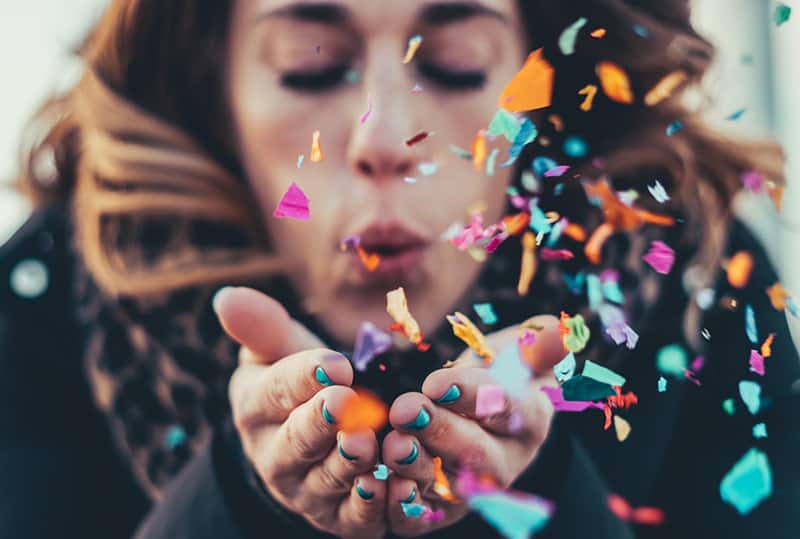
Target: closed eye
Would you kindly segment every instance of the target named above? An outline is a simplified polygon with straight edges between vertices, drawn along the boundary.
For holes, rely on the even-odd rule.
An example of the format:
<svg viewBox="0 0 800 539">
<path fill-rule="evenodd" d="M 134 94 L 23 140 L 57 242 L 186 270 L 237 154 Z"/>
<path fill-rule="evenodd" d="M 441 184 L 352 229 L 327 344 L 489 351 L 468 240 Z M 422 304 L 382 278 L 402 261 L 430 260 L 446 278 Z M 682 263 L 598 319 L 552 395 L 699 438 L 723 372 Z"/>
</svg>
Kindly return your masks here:
<svg viewBox="0 0 800 539">
<path fill-rule="evenodd" d="M 477 90 L 482 88 L 486 82 L 486 76 L 485 72 L 478 70 L 456 71 L 440 67 L 432 63 L 420 62 L 418 65 L 418 70 L 421 75 L 442 88 L 455 91 L 464 90 Z"/>
</svg>

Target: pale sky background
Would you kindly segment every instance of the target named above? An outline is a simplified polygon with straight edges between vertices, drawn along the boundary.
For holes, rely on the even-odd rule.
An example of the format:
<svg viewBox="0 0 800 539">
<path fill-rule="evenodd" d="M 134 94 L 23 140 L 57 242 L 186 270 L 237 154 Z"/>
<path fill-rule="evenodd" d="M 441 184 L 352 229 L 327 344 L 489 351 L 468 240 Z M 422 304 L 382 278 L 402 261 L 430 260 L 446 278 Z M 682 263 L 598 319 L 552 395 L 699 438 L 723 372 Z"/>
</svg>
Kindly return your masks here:
<svg viewBox="0 0 800 539">
<path fill-rule="evenodd" d="M 740 211 L 764 242 L 788 289 L 800 299 L 800 149 L 800 69 L 797 56 L 800 51 L 800 0 L 783 0 L 795 9 L 789 22 L 778 28 L 772 21 L 776 0 L 694 0 L 696 27 L 720 48 L 717 66 L 707 81 L 716 103 L 708 119 L 730 132 L 751 135 L 772 134 L 782 143 L 789 156 L 788 172 L 790 185 L 785 197 L 784 210 L 780 217 L 773 216 L 764 200 L 744 200 Z M 20 132 L 27 119 L 45 96 L 68 86 L 79 72 L 80 63 L 69 53 L 92 22 L 98 17 L 108 0 L 29 0 L 23 1 L 0 0 L 0 73 L 4 74 L 0 94 L 0 244 L 4 241 L 27 216 L 29 209 L 21 199 L 3 188 L 3 181 L 12 175 L 15 167 Z M 742 108 L 748 109 L 737 122 L 724 121 L 725 117 Z M 752 64 L 742 62 L 742 55 L 751 55 Z"/>
</svg>

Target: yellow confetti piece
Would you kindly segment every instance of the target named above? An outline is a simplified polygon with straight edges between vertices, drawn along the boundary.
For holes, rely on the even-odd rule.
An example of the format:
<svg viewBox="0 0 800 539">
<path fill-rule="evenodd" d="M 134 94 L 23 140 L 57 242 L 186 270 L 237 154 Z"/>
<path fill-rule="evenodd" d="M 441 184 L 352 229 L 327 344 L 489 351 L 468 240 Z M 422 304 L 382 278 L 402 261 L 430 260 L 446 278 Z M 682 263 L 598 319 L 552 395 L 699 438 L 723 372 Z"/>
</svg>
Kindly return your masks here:
<svg viewBox="0 0 800 539">
<path fill-rule="evenodd" d="M 481 129 L 476 135 L 473 141 L 471 148 L 473 164 L 476 170 L 481 171 L 487 156 L 488 151 L 485 131 Z"/>
<path fill-rule="evenodd" d="M 489 365 L 494 355 L 494 351 L 489 347 L 485 336 L 471 321 L 467 316 L 460 312 L 457 312 L 452 315 L 447 315 L 446 319 L 452 326 L 454 334 L 463 341 L 473 350 Z"/>
<path fill-rule="evenodd" d="M 586 112 L 590 111 L 593 105 L 594 100 L 598 91 L 598 87 L 593 84 L 587 85 L 578 92 L 578 94 L 586 96 L 583 102 L 581 103 L 580 108 L 582 111 Z"/>
<path fill-rule="evenodd" d="M 635 101 L 628 76 L 624 70 L 618 65 L 609 61 L 604 61 L 597 64 L 596 69 L 597 76 L 600 80 L 604 93 L 613 101 L 625 104 L 631 104 Z"/>
<path fill-rule="evenodd" d="M 434 476 L 435 480 L 433 490 L 442 498 L 452 503 L 461 503 L 453 493 L 448 479 L 443 471 L 442 461 L 441 457 L 433 457 L 434 469 Z"/>
<path fill-rule="evenodd" d="M 763 343 L 760 348 L 760 352 L 763 357 L 766 358 L 770 357 L 772 354 L 771 346 L 776 335 L 775 333 L 770 333 Z"/>
<path fill-rule="evenodd" d="M 741 289 L 747 284 L 753 269 L 754 263 L 752 255 L 745 251 L 739 251 L 729 260 L 726 271 L 729 283 L 735 288 Z"/>
<path fill-rule="evenodd" d="M 387 312 L 394 321 L 402 327 L 404 333 L 412 343 L 417 344 L 422 341 L 422 334 L 418 323 L 411 314 L 408 308 L 407 299 L 403 288 L 400 287 L 387 293 Z"/>
<path fill-rule="evenodd" d="M 320 131 L 318 130 L 313 133 L 312 138 L 312 146 L 311 151 L 310 158 L 312 162 L 321 162 L 323 159 L 323 154 L 320 142 Z"/>
<path fill-rule="evenodd" d="M 689 78 L 685 72 L 679 70 L 671 73 L 662 78 L 645 96 L 644 101 L 647 106 L 654 106 L 670 97 L 678 87 Z"/>
<path fill-rule="evenodd" d="M 623 442 L 627 439 L 630 434 L 631 430 L 631 426 L 629 422 L 620 416 L 616 415 L 614 418 L 614 425 L 618 441 Z"/>
<path fill-rule="evenodd" d="M 549 107 L 552 101 L 554 77 L 554 68 L 544 59 L 541 48 L 532 52 L 519 72 L 515 75 L 502 92 L 499 101 L 499 107 L 512 112 L 524 112 Z"/>
<path fill-rule="evenodd" d="M 521 260 L 521 267 L 517 290 L 518 294 L 522 296 L 526 295 L 529 290 L 530 284 L 534 277 L 536 272 L 536 260 L 535 256 L 536 238 L 532 232 L 526 231 L 523 236 L 521 241 L 523 250 Z"/>
<path fill-rule="evenodd" d="M 785 310 L 787 306 L 786 302 L 791 296 L 782 286 L 779 281 L 767 289 L 767 294 L 773 307 L 774 308 L 779 311 Z"/>
<path fill-rule="evenodd" d="M 410 63 L 413 59 L 415 54 L 421 45 L 423 41 L 422 35 L 414 35 L 409 39 L 408 46 L 405 56 L 402 62 L 404 64 Z"/>
</svg>

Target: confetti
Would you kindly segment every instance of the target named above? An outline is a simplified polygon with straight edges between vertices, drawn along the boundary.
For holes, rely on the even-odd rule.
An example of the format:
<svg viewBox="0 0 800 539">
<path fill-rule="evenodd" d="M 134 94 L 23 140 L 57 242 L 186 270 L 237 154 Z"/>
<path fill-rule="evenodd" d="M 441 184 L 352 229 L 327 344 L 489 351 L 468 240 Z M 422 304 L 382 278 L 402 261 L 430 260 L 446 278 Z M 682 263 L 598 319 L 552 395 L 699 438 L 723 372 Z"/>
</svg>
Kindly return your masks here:
<svg viewBox="0 0 800 539">
<path fill-rule="evenodd" d="M 306 221 L 310 220 L 310 214 L 309 199 L 298 185 L 293 182 L 280 200 L 273 214 L 277 218 L 288 218 Z"/>
<path fill-rule="evenodd" d="M 596 29 L 590 33 L 591 37 L 598 39 L 599 39 L 603 38 L 606 34 L 607 32 L 605 28 L 598 28 Z"/>
<path fill-rule="evenodd" d="M 518 134 L 508 151 L 509 153 L 509 160 L 501 165 L 501 168 L 507 168 L 516 161 L 525 146 L 535 140 L 538 135 L 538 130 L 535 124 L 527 118 L 524 118 Z"/>
<path fill-rule="evenodd" d="M 752 272 L 754 263 L 752 255 L 745 251 L 738 251 L 729 261 L 726 270 L 728 281 L 733 287 L 739 289 L 744 288 L 749 280 Z"/>
<path fill-rule="evenodd" d="M 441 457 L 433 457 L 434 469 L 434 477 L 435 481 L 433 487 L 434 492 L 447 501 L 454 503 L 460 503 L 458 499 L 452 492 L 449 481 L 443 470 L 442 460 Z"/>
<path fill-rule="evenodd" d="M 764 358 L 758 351 L 752 350 L 750 352 L 749 365 L 750 371 L 755 373 L 761 376 L 765 376 L 765 369 Z"/>
<path fill-rule="evenodd" d="M 425 343 L 423 343 L 423 337 L 418 323 L 411 314 L 408 308 L 406 295 L 403 288 L 400 287 L 387 293 L 387 312 L 397 325 L 398 329 L 413 343 L 419 348 L 426 348 Z"/>
<path fill-rule="evenodd" d="M 374 271 L 380 263 L 381 257 L 376 253 L 367 253 L 365 249 L 359 245 L 360 246 L 355 247 L 360 260 L 365 268 L 370 272 Z"/>
<path fill-rule="evenodd" d="M 423 37 L 420 35 L 413 35 L 409 40 L 407 50 L 402 62 L 404 64 L 410 63 L 413 59 L 415 54 L 421 45 L 423 41 Z"/>
<path fill-rule="evenodd" d="M 367 109 L 360 117 L 360 123 L 363 124 L 366 122 L 370 115 L 372 111 L 372 101 L 371 96 L 369 93 L 367 97 L 368 104 Z"/>
<path fill-rule="evenodd" d="M 631 104 L 635 101 L 628 76 L 624 70 L 618 65 L 609 61 L 599 62 L 596 68 L 597 75 L 600 80 L 603 90 L 609 99 L 618 103 L 627 104 Z"/>
<path fill-rule="evenodd" d="M 620 496 L 612 493 L 608 498 L 608 505 L 611 510 L 617 517 L 626 522 L 631 522 L 642 525 L 660 525 L 664 522 L 665 518 L 663 510 L 653 507 L 646 507 L 632 508 L 626 500 Z"/>
<path fill-rule="evenodd" d="M 570 167 L 566 165 L 560 165 L 562 166 L 557 166 L 545 172 L 544 176 L 549 178 L 552 177 L 558 177 L 562 176 L 565 172 L 569 170 Z"/>
<path fill-rule="evenodd" d="M 631 427 L 629 422 L 623 418 L 617 415 L 618 416 L 614 416 L 613 422 L 618 441 L 623 442 L 627 439 L 631 431 Z"/>
<path fill-rule="evenodd" d="M 535 235 L 528 230 L 523 234 L 522 241 L 522 250 L 521 267 L 517 290 L 519 296 L 524 296 L 528 293 L 531 282 L 536 272 L 536 265 L 535 250 L 536 242 Z"/>
<path fill-rule="evenodd" d="M 383 464 L 378 464 L 375 471 L 373 471 L 373 477 L 378 480 L 382 481 L 386 481 L 389 476 L 389 470 L 387 466 Z"/>
<path fill-rule="evenodd" d="M 589 360 L 586 360 L 584 366 L 583 372 L 582 373 L 584 377 L 590 378 L 604 384 L 611 386 L 624 386 L 626 379 L 608 368 L 601 366 Z"/>
<path fill-rule="evenodd" d="M 492 177 L 494 176 L 495 172 L 496 159 L 499 154 L 499 149 L 494 148 L 491 152 L 486 162 L 486 172 L 487 176 Z"/>
<path fill-rule="evenodd" d="M 670 272 L 675 260 L 675 252 L 671 248 L 661 241 L 655 240 L 651 242 L 650 249 L 647 254 L 643 256 L 643 260 L 647 263 L 658 273 L 666 275 Z"/>
<path fill-rule="evenodd" d="M 585 157 L 589 151 L 589 147 L 586 141 L 580 137 L 573 135 L 566 138 L 563 147 L 564 155 L 577 159 Z"/>
<path fill-rule="evenodd" d="M 473 495 L 468 501 L 469 507 L 479 514 L 503 536 L 507 539 L 526 539 L 543 528 L 549 520 L 554 510 L 554 506 L 551 502 L 538 497 L 522 493 L 514 494 L 498 491 L 490 493 Z"/>
<path fill-rule="evenodd" d="M 524 400 L 530 390 L 529 383 L 532 377 L 532 371 L 530 365 L 535 358 L 526 357 L 524 362 L 520 350 L 526 345 L 517 343 L 511 343 L 503 348 L 491 364 L 489 368 L 489 373 L 491 377 L 505 392 L 509 397 L 520 400 Z M 526 363 L 529 359 L 531 363 Z"/>
<path fill-rule="evenodd" d="M 558 163 L 554 160 L 548 157 L 542 156 L 538 156 L 534 158 L 531 166 L 532 170 L 536 177 L 541 179 L 545 177 L 549 171 L 558 168 Z"/>
<path fill-rule="evenodd" d="M 607 327 L 606 332 L 617 345 L 625 344 L 628 349 L 634 349 L 638 343 L 639 337 L 637 333 L 628 325 L 624 322 L 620 322 Z"/>
<path fill-rule="evenodd" d="M 604 223 L 596 228 L 586 244 L 584 251 L 587 258 L 592 264 L 600 264 L 602 248 L 604 244 L 613 233 L 614 229 L 612 225 L 608 223 Z"/>
<path fill-rule="evenodd" d="M 430 176 L 436 174 L 438 171 L 438 165 L 433 162 L 422 162 L 417 167 L 420 173 L 426 176 Z"/>
<path fill-rule="evenodd" d="M 411 91 L 412 94 L 416 94 L 421 93 L 425 90 L 419 84 L 415 84 Z"/>
<path fill-rule="evenodd" d="M 604 404 L 590 401 L 564 400 L 563 389 L 560 387 L 542 386 L 541 389 L 548 397 L 553 405 L 555 410 L 559 412 L 575 413 L 579 413 L 591 408 L 604 409 Z"/>
<path fill-rule="evenodd" d="M 746 334 L 749 341 L 753 344 L 757 344 L 759 341 L 756 323 L 754 310 L 750 304 L 747 304 L 744 309 Z"/>
<path fill-rule="evenodd" d="M 678 377 L 682 376 L 688 365 L 688 360 L 686 352 L 683 347 L 678 344 L 671 344 L 662 348 L 657 352 L 656 359 L 657 370 L 664 375 L 669 375 Z"/>
<path fill-rule="evenodd" d="M 337 418 L 337 426 L 341 432 L 355 432 L 369 430 L 376 432 L 380 431 L 388 422 L 388 407 L 379 397 L 362 388 L 356 388 L 356 394 L 345 401 Z"/>
<path fill-rule="evenodd" d="M 370 322 L 366 321 L 361 324 L 356 339 L 352 362 L 357 371 L 365 372 L 369 364 L 376 356 L 390 349 L 392 344 L 392 336 L 380 330 Z"/>
<path fill-rule="evenodd" d="M 661 393 L 665 392 L 667 388 L 667 380 L 662 376 L 658 378 L 657 386 L 658 392 Z"/>
<path fill-rule="evenodd" d="M 563 397 L 565 401 L 599 401 L 616 395 L 615 389 L 607 384 L 602 383 L 582 375 L 575 375 L 562 384 Z"/>
<path fill-rule="evenodd" d="M 775 8 L 773 18 L 775 25 L 779 27 L 789 21 L 792 12 L 792 8 L 784 3 L 779 2 Z"/>
<path fill-rule="evenodd" d="M 401 502 L 401 507 L 405 516 L 411 518 L 418 518 L 423 516 L 429 508 L 421 504 Z"/>
<path fill-rule="evenodd" d="M 434 134 L 426 131 L 422 131 L 405 140 L 404 144 L 408 147 L 411 147 L 423 141 Z"/>
<path fill-rule="evenodd" d="M 576 367 L 576 360 L 573 352 L 569 352 L 562 360 L 553 367 L 554 374 L 557 380 L 562 383 L 568 380 L 574 375 Z"/>
<path fill-rule="evenodd" d="M 675 120 L 668 125 L 666 129 L 666 134 L 670 137 L 674 135 L 680 131 L 684 126 L 682 122 L 678 120 Z"/>
<path fill-rule="evenodd" d="M 312 134 L 312 146 L 310 156 L 311 162 L 321 162 L 323 159 L 323 154 L 320 141 L 320 131 L 318 130 Z"/>
<path fill-rule="evenodd" d="M 734 399 L 730 398 L 724 400 L 722 404 L 723 412 L 724 410 L 727 415 L 732 416 L 735 412 L 735 403 Z"/>
<path fill-rule="evenodd" d="M 775 333 L 770 333 L 761 346 L 760 351 L 761 355 L 765 358 L 771 357 L 772 353 L 771 346 L 775 337 Z"/>
<path fill-rule="evenodd" d="M 476 404 L 475 413 L 477 418 L 483 418 L 502 413 L 505 408 L 505 393 L 502 386 L 493 384 L 485 384 L 479 386 L 477 390 Z"/>
<path fill-rule="evenodd" d="M 586 97 L 580 105 L 580 110 L 586 112 L 590 111 L 593 105 L 594 100 L 598 91 L 598 87 L 593 84 L 588 84 L 577 93 Z"/>
<path fill-rule="evenodd" d="M 746 108 L 742 108 L 735 111 L 725 118 L 728 121 L 735 121 L 741 118 L 747 110 Z"/>
<path fill-rule="evenodd" d="M 521 123 L 517 117 L 509 111 L 499 108 L 489 125 L 487 132 L 489 136 L 495 137 L 501 135 L 505 137 L 509 143 L 513 143 L 519 133 L 521 127 Z"/>
<path fill-rule="evenodd" d="M 303 164 L 305 157 L 305 155 L 304 154 L 300 154 L 297 159 L 297 169 L 300 169 L 302 164 Z"/>
<path fill-rule="evenodd" d="M 762 422 L 753 426 L 752 433 L 753 437 L 757 439 L 762 439 L 768 437 L 767 433 L 766 424 Z"/>
<path fill-rule="evenodd" d="M 574 54 L 575 50 L 575 43 L 580 29 L 587 23 L 587 19 L 585 17 L 581 17 L 576 21 L 565 29 L 561 34 L 558 41 L 559 47 L 564 55 L 567 56 Z"/>
<path fill-rule="evenodd" d="M 746 189 L 758 194 L 764 191 L 764 178 L 758 171 L 745 171 L 741 176 L 742 184 Z"/>
<path fill-rule="evenodd" d="M 447 315 L 446 319 L 451 324 L 454 334 L 470 347 L 474 351 L 488 363 L 490 363 L 493 356 L 494 352 L 488 345 L 485 335 L 471 322 L 467 316 L 460 312 L 456 312 L 454 315 Z"/>
<path fill-rule="evenodd" d="M 671 200 L 665 189 L 661 183 L 657 179 L 653 186 L 648 186 L 648 190 L 653 198 L 658 202 L 662 204 L 670 200 Z"/>
<path fill-rule="evenodd" d="M 540 251 L 540 256 L 542 260 L 547 261 L 560 261 L 571 260 L 574 258 L 574 254 L 571 251 L 563 249 L 556 250 L 544 247 Z"/>
<path fill-rule="evenodd" d="M 473 304 L 473 308 L 480 318 L 483 323 L 488 325 L 492 325 L 497 323 L 498 319 L 496 314 L 491 303 L 477 303 Z"/>
<path fill-rule="evenodd" d="M 675 91 L 678 87 L 686 81 L 688 77 L 685 72 L 679 70 L 671 73 L 662 78 L 645 96 L 644 101 L 647 106 L 654 106 L 669 98 Z"/>
<path fill-rule="evenodd" d="M 791 296 L 782 286 L 779 282 L 777 282 L 766 290 L 773 308 L 779 311 L 784 311 L 787 307 L 787 301 Z"/>
<path fill-rule="evenodd" d="M 720 485 L 720 494 L 723 501 L 730 504 L 742 515 L 748 514 L 762 501 L 772 494 L 772 472 L 766 454 L 755 448 L 751 448 L 731 469 L 725 476 Z"/>
<path fill-rule="evenodd" d="M 649 37 L 649 32 L 647 28 L 640 24 L 634 24 L 632 28 L 637 35 L 642 38 L 646 38 Z"/>
<path fill-rule="evenodd" d="M 551 106 L 554 80 L 554 68 L 543 58 L 543 49 L 539 48 L 530 54 L 520 71 L 515 75 L 502 92 L 499 99 L 499 108 L 514 112 L 526 112 Z"/>
<path fill-rule="evenodd" d="M 744 380 L 739 382 L 739 389 L 740 395 L 748 410 L 752 415 L 756 415 L 760 409 L 761 405 L 761 386 L 755 382 L 747 380 Z"/>
<path fill-rule="evenodd" d="M 586 324 L 582 315 L 578 314 L 573 317 L 569 317 L 566 313 L 562 311 L 560 321 L 560 330 L 562 335 L 562 339 L 565 349 L 577 354 L 585 348 L 591 336 L 591 332 L 589 328 Z"/>
<path fill-rule="evenodd" d="M 486 138 L 486 134 L 484 130 L 479 130 L 472 142 L 471 151 L 473 164 L 476 170 L 480 171 L 482 168 L 487 156 L 488 151 Z"/>
</svg>

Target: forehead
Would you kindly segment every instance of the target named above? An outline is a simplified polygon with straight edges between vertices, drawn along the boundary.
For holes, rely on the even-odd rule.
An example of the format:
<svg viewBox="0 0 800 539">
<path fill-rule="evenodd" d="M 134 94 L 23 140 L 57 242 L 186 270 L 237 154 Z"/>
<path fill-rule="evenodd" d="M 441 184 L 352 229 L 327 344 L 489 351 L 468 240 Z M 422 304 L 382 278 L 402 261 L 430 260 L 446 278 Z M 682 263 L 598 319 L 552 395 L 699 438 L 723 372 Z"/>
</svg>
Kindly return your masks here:
<svg viewBox="0 0 800 539">
<path fill-rule="evenodd" d="M 518 0 L 294 0 L 240 0 L 240 14 L 252 20 L 268 19 L 313 22 L 336 26 L 350 27 L 363 32 L 377 32 L 416 26 L 434 26 L 469 20 L 494 20 L 508 25 L 509 30 L 519 29 Z"/>
</svg>

